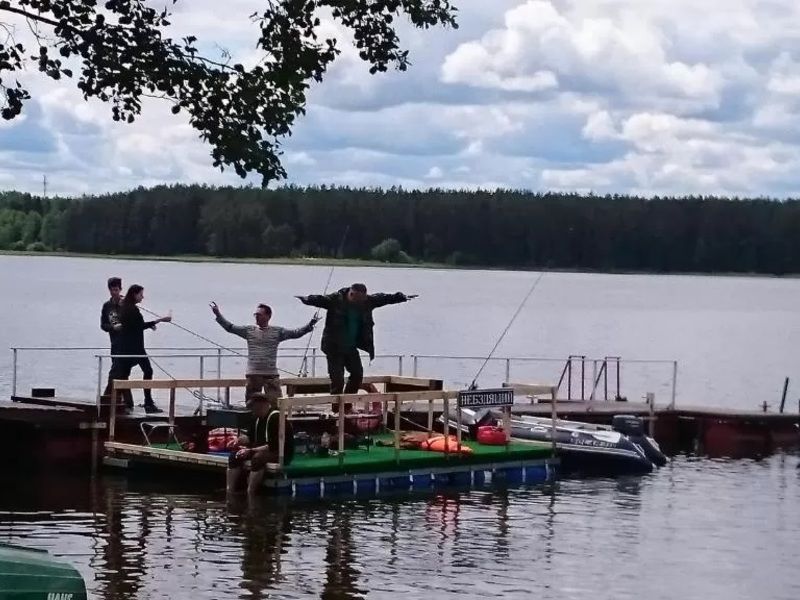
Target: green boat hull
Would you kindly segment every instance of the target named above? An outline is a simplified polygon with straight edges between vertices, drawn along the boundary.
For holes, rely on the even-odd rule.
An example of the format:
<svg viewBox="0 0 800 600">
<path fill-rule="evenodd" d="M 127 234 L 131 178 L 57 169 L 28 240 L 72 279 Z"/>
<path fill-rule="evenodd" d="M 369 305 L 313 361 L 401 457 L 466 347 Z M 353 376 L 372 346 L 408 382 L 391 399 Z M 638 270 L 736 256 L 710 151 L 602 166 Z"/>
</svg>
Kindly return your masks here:
<svg viewBox="0 0 800 600">
<path fill-rule="evenodd" d="M 15 546 L 0 544 L 0 597 L 4 600 L 86 600 L 87 596 L 84 581 L 76 569 L 68 564 L 52 558 L 47 552 Z"/>
</svg>

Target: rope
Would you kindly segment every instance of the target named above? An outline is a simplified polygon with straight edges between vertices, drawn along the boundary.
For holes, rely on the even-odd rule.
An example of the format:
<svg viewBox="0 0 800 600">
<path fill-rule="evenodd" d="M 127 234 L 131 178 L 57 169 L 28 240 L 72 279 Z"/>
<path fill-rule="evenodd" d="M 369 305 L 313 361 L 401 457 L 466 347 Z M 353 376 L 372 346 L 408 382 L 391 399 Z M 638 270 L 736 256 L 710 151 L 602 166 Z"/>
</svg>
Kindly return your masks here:
<svg viewBox="0 0 800 600">
<path fill-rule="evenodd" d="M 529 298 L 538 285 L 545 273 L 541 272 L 537 279 L 534 282 L 499 338 L 491 351 L 484 361 L 480 368 L 473 379 L 469 389 L 476 389 L 477 386 L 476 381 L 491 358 L 501 342 L 510 329 L 516 319 Z"/>
<path fill-rule="evenodd" d="M 194 390 L 187 387 L 182 388 L 187 391 L 193 396 L 200 401 L 193 414 L 196 416 L 200 413 L 200 409 L 203 401 L 222 405 L 223 403 L 215 398 L 203 394 L 198 390 Z M 151 363 L 153 364 L 168 377 L 174 381 L 178 379 L 175 377 L 154 359 L 149 357 L 148 357 Z"/>
<path fill-rule="evenodd" d="M 247 355 L 237 351 L 237 350 L 230 348 L 216 342 L 177 323 L 173 319 L 170 323 L 182 330 L 212 345 L 236 355 L 247 359 Z M 140 303 L 139 308 L 149 314 L 157 317 L 161 317 L 158 314 L 144 307 Z M 277 368 L 278 371 L 295 377 L 295 373 L 281 368 Z"/>
</svg>

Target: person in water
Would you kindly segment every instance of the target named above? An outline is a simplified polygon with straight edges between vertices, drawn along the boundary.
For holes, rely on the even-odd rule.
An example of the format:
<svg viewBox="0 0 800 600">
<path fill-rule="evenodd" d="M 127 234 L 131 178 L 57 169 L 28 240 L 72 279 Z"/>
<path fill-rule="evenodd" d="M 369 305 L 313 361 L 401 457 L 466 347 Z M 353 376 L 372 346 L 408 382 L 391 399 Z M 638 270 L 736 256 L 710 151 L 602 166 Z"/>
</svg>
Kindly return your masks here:
<svg viewBox="0 0 800 600">
<path fill-rule="evenodd" d="M 236 452 L 229 455 L 227 474 L 227 489 L 231 494 L 239 490 L 243 474 L 247 471 L 247 494 L 255 494 L 262 483 L 265 468 L 268 463 L 278 463 L 280 442 L 279 435 L 279 414 L 276 401 L 260 391 L 250 394 L 247 405 L 252 413 L 252 419 L 248 427 L 246 438 L 241 440 L 241 447 Z M 287 418 L 285 425 L 284 452 L 283 462 L 284 466 L 290 464 L 294 455 L 294 434 L 291 424 Z"/>
<path fill-rule="evenodd" d="M 405 302 L 418 296 L 401 293 L 388 294 L 382 293 L 368 294 L 366 286 L 362 283 L 357 283 L 328 295 L 296 296 L 302 303 L 323 309 L 327 311 L 321 346 L 327 360 L 331 394 L 356 394 L 362 385 L 363 369 L 359 349 L 367 352 L 372 361 L 375 355 L 373 310 L 383 306 Z M 345 369 L 350 374 L 345 386 L 344 375 Z M 345 410 L 350 411 L 351 405 L 346 403 Z M 338 413 L 338 406 L 334 405 L 333 411 Z"/>
<path fill-rule="evenodd" d="M 111 297 L 102 305 L 100 320 L 100 328 L 108 334 L 110 339 L 111 365 L 108 375 L 107 384 L 103 396 L 110 398 L 113 380 L 120 378 L 122 365 L 118 359 L 112 356 L 119 353 L 121 326 L 118 317 L 118 312 L 122 297 L 122 280 L 118 277 L 110 277 L 107 282 L 107 287 Z M 125 409 L 133 410 L 132 396 L 130 390 L 123 390 Z"/>
<path fill-rule="evenodd" d="M 254 313 L 255 325 L 235 325 L 226 320 L 215 302 L 211 302 L 210 306 L 218 324 L 225 330 L 246 340 L 248 349 L 245 398 L 246 402 L 252 394 L 263 391 L 272 402 L 281 396 L 281 389 L 277 364 L 278 345 L 285 340 L 299 338 L 311 332 L 319 317 L 314 317 L 304 326 L 297 329 L 289 329 L 270 325 L 272 310 L 267 304 L 258 304 Z"/>
<path fill-rule="evenodd" d="M 144 344 L 144 330 L 149 329 L 155 329 L 158 322 L 171 322 L 172 316 L 162 317 L 153 321 L 145 321 L 137 305 L 144 300 L 144 289 L 141 285 L 133 284 L 128 290 L 119 307 L 117 317 L 121 326 L 119 337 L 118 353 L 130 356 L 119 359 L 120 369 L 120 379 L 128 379 L 134 366 L 139 366 L 143 373 L 143 379 L 148 380 L 152 379 L 153 369 L 147 356 Z M 164 412 L 153 402 L 151 389 L 144 389 L 144 407 L 147 414 Z"/>
</svg>

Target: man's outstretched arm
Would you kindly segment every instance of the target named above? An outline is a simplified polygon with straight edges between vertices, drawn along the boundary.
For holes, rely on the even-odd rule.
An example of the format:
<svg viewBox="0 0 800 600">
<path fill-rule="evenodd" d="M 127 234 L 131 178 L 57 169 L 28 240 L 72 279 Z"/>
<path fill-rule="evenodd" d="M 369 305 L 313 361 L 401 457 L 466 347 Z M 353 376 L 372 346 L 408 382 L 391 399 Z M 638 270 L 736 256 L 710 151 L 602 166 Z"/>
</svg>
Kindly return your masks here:
<svg viewBox="0 0 800 600">
<path fill-rule="evenodd" d="M 369 295 L 369 303 L 372 308 L 378 308 L 387 305 L 405 302 L 417 297 L 417 295 L 407 295 L 401 292 L 398 292 L 393 294 L 379 293 Z"/>
<path fill-rule="evenodd" d="M 222 315 L 218 306 L 215 302 L 211 302 L 210 307 L 216 318 L 216 322 L 224 329 L 229 332 L 245 339 L 247 338 L 247 326 L 235 325 L 226 320 Z"/>
<path fill-rule="evenodd" d="M 303 304 L 327 310 L 332 307 L 335 298 L 337 294 L 331 294 L 327 295 L 318 295 L 296 296 Z"/>
</svg>

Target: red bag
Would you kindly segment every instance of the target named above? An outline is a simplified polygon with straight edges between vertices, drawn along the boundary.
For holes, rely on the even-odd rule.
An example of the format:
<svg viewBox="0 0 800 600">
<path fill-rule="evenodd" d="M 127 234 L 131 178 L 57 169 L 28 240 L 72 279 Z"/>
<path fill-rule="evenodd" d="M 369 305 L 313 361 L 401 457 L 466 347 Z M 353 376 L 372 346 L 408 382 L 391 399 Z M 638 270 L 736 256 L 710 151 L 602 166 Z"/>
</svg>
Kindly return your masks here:
<svg viewBox="0 0 800 600">
<path fill-rule="evenodd" d="M 477 436 L 477 441 L 482 444 L 487 445 L 504 445 L 507 443 L 506 432 L 501 428 L 495 426 L 487 425 L 478 427 Z"/>
</svg>

